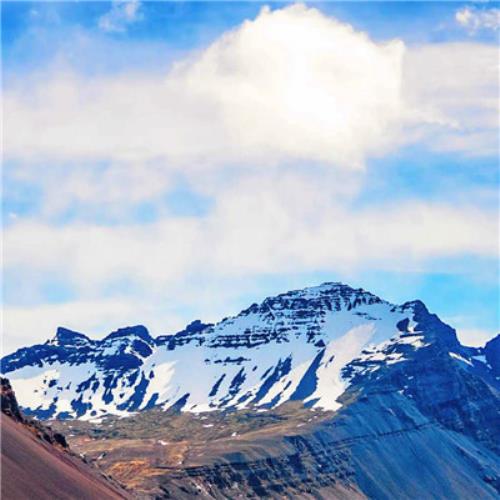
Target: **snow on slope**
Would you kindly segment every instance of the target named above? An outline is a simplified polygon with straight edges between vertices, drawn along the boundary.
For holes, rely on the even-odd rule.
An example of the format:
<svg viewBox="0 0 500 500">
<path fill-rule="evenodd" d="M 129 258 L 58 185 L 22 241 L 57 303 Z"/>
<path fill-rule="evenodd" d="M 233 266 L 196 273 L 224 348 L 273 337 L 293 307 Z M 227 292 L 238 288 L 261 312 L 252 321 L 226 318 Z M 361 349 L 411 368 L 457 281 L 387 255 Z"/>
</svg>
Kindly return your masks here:
<svg viewBox="0 0 500 500">
<path fill-rule="evenodd" d="M 227 318 L 214 325 L 205 325 L 197 320 L 177 334 L 152 338 L 144 327 L 140 326 L 117 330 L 101 341 L 92 341 L 83 335 L 60 328 L 53 339 L 44 344 L 22 349 L 2 359 L 2 372 L 9 375 L 23 410 L 40 418 L 71 418 L 94 419 L 107 414 L 124 415 L 158 405 L 166 409 L 173 407 L 187 411 L 198 412 L 229 408 L 243 408 L 251 406 L 270 408 L 291 400 L 300 400 L 309 406 L 336 410 L 339 406 L 337 400 L 349 382 L 349 376 L 343 375 L 343 368 L 355 359 L 366 369 L 367 363 L 403 362 L 405 357 L 387 358 L 380 354 L 392 342 L 408 342 L 411 349 L 419 349 L 427 344 L 415 334 L 415 307 L 422 308 L 418 302 L 395 306 L 361 289 L 353 289 L 340 283 L 326 283 L 319 286 L 290 292 L 266 299 L 260 304 L 254 304 L 235 317 Z"/>
</svg>

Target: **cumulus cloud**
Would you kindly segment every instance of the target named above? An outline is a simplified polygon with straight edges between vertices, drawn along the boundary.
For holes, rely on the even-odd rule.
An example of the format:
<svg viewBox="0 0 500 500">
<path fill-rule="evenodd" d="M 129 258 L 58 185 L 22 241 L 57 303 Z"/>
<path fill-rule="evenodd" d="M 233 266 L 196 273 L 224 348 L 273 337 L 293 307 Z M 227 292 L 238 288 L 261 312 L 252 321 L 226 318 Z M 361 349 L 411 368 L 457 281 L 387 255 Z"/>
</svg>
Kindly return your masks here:
<svg viewBox="0 0 500 500">
<path fill-rule="evenodd" d="M 500 9 L 496 8 L 486 8 L 464 7 L 456 11 L 455 15 L 455 19 L 458 24 L 469 31 L 469 33 L 473 34 L 479 30 L 484 29 L 496 31 L 500 28 Z"/>
<path fill-rule="evenodd" d="M 143 15 L 141 11 L 141 3 L 137 0 L 114 0 L 110 10 L 98 19 L 98 25 L 100 29 L 106 32 L 124 32 L 128 26 L 143 19 Z"/>
<path fill-rule="evenodd" d="M 398 138 L 400 124 L 408 117 L 401 96 L 401 71 L 404 46 L 402 42 L 375 43 L 364 34 L 315 10 L 298 5 L 275 11 L 264 8 L 258 17 L 225 34 L 207 48 L 177 63 L 164 78 L 121 78 L 85 80 L 73 75 L 59 76 L 34 84 L 26 94 L 19 88 L 9 91 L 4 102 L 7 123 L 6 152 L 10 157 L 111 158 L 121 160 L 142 160 L 161 157 L 174 164 L 194 165 L 241 163 L 266 164 L 304 159 L 359 168 L 367 154 L 383 151 Z"/>
<path fill-rule="evenodd" d="M 112 159 L 116 161 L 144 161 L 161 158 L 171 166 L 198 167 L 241 164 L 266 165 L 304 160 L 332 164 L 353 169 L 361 167 L 368 156 L 382 154 L 406 141 L 421 137 L 423 129 L 434 138 L 438 127 L 460 133 L 467 124 L 463 119 L 482 115 L 484 101 L 496 96 L 481 93 L 484 87 L 496 85 L 498 79 L 488 65 L 481 81 L 470 77 L 481 72 L 484 58 L 489 64 L 495 49 L 477 45 L 440 45 L 428 50 L 408 50 L 400 40 L 377 44 L 365 34 L 314 9 L 295 5 L 279 10 L 263 9 L 258 17 L 223 35 L 207 48 L 177 62 L 164 77 L 118 77 L 88 79 L 72 74 L 57 74 L 8 89 L 4 98 L 5 151 L 7 158 L 76 160 Z M 454 102 L 449 110 L 449 87 L 452 80 Z M 450 65 L 448 57 L 460 63 Z M 415 127 L 421 127 L 419 135 L 415 136 Z M 437 62 L 444 64 L 435 72 Z"/>
</svg>

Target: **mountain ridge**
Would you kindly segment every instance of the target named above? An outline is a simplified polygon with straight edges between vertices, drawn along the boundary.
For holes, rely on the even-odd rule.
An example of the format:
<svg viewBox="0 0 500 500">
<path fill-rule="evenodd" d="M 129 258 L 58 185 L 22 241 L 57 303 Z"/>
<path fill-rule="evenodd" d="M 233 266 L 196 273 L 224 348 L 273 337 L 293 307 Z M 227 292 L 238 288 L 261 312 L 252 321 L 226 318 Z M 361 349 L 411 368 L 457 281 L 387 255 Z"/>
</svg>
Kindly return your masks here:
<svg viewBox="0 0 500 500">
<path fill-rule="evenodd" d="M 271 408 L 289 401 L 300 401 L 309 406 L 335 410 L 341 406 L 338 400 L 362 365 L 364 371 L 374 371 L 384 364 L 403 363 L 408 355 L 437 341 L 444 343 L 456 362 L 469 364 L 468 368 L 482 373 L 492 385 L 498 386 L 498 365 L 489 361 L 499 349 L 494 341 L 483 348 L 464 347 L 459 343 L 454 330 L 428 311 L 423 302 L 416 300 L 394 305 L 361 288 L 356 289 L 339 282 L 327 282 L 318 286 L 295 290 L 270 297 L 214 324 L 206 324 L 197 319 L 177 333 L 153 338 L 143 325 L 120 328 L 100 340 L 93 340 L 81 333 L 60 327 L 53 338 L 43 344 L 21 349 L 1 359 L 2 373 L 8 374 L 16 386 L 24 411 L 39 418 L 99 418 L 108 414 L 125 415 L 157 406 L 197 412 L 252 407 Z"/>
</svg>

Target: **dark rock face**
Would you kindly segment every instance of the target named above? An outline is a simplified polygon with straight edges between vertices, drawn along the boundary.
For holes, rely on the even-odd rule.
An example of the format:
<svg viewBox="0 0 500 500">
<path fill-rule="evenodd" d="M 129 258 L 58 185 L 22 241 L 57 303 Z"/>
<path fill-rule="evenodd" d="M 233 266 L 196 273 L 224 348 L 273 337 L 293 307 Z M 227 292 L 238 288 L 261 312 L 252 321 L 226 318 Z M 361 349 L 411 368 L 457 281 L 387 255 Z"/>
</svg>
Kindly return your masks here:
<svg viewBox="0 0 500 500">
<path fill-rule="evenodd" d="M 92 342 L 89 338 L 82 334 L 62 327 L 58 327 L 55 337 L 50 341 L 46 343 L 51 345 L 68 346 L 74 346 L 78 345 L 83 347 L 92 344 Z"/>
<path fill-rule="evenodd" d="M 496 380 L 500 380 L 500 334 L 494 338 L 487 342 L 484 349 L 484 354 L 489 364 L 492 368 Z"/>
<path fill-rule="evenodd" d="M 227 456 L 228 463 L 220 463 L 209 466 L 190 467 L 170 475 L 160 486 L 164 498 L 192 498 L 197 495 L 203 498 L 244 498 L 249 495 L 261 498 L 309 498 L 326 499 L 335 498 L 356 499 L 366 498 L 354 484 L 354 470 L 351 465 L 348 451 L 326 448 L 312 438 L 290 437 L 288 445 L 292 453 L 277 458 L 271 457 L 248 461 L 244 452 L 238 456 Z"/>
<path fill-rule="evenodd" d="M 471 436 L 491 448 L 500 451 L 500 401 L 494 388 L 488 385 L 485 381 L 461 368 L 449 357 L 448 352 L 439 354 L 439 346 L 435 346 L 420 356 L 403 370 L 397 371 L 389 376 L 386 382 L 391 383 L 403 390 L 406 395 L 414 400 L 417 406 L 422 413 L 437 421 L 447 428 Z"/>
<path fill-rule="evenodd" d="M 56 445 L 66 449 L 68 446 L 65 437 L 61 434 L 52 430 L 51 427 L 44 425 L 39 422 L 26 417 L 22 413 L 17 402 L 17 400 L 8 379 L 1 377 L 0 380 L 0 398 L 2 414 L 20 423 L 29 428 L 41 439 L 48 443 Z"/>
<path fill-rule="evenodd" d="M 12 418 L 17 421 L 22 421 L 24 420 L 19 408 L 16 398 L 9 381 L 6 378 L 0 377 L 0 393 L 1 409 L 2 413 Z"/>
<path fill-rule="evenodd" d="M 208 333 L 208 329 L 213 325 L 209 323 L 204 323 L 199 320 L 195 320 L 186 326 L 186 328 L 172 335 L 166 335 L 157 337 L 156 340 L 157 345 L 167 345 L 169 350 L 174 350 L 178 347 L 192 343 L 192 342 L 199 346 L 200 346 L 205 342 L 206 338 L 205 334 Z"/>
<path fill-rule="evenodd" d="M 381 385 L 362 395 L 351 405 L 340 411 L 337 420 L 333 421 L 332 432 L 336 439 L 344 437 L 344 444 L 349 448 L 358 488 L 370 498 L 492 498 L 497 497 L 499 492 L 500 464 L 499 455 L 468 436 L 445 428 L 438 422 L 422 413 L 412 399 Z"/>
<path fill-rule="evenodd" d="M 485 370 L 485 362 L 474 359 L 482 355 L 482 349 L 465 348 L 458 342 L 454 330 L 442 322 L 434 315 L 426 314 L 426 307 L 422 305 L 415 316 L 416 323 L 415 330 L 424 334 L 410 334 L 400 337 L 410 342 L 389 344 L 382 353 L 386 356 L 404 355 L 406 362 L 383 366 L 382 369 L 370 370 L 370 355 L 355 360 L 346 366 L 344 372 L 347 377 L 352 376 L 354 384 L 349 388 L 348 393 L 360 388 L 365 392 L 385 390 L 399 391 L 412 401 L 425 416 L 438 422 L 448 429 L 466 434 L 499 452 L 500 434 L 500 402 L 497 382 L 491 374 L 491 370 Z M 428 345 L 418 349 L 410 348 L 416 342 L 412 339 L 421 338 Z"/>
</svg>

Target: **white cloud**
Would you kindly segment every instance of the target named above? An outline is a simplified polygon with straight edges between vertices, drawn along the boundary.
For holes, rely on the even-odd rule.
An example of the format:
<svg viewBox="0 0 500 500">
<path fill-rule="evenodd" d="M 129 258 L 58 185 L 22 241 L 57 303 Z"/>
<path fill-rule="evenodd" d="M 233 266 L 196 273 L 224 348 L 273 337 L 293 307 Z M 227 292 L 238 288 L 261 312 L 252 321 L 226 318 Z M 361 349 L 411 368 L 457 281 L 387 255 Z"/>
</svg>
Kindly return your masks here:
<svg viewBox="0 0 500 500">
<path fill-rule="evenodd" d="M 259 276 L 301 275 L 320 270 L 330 270 L 333 276 L 374 268 L 403 271 L 420 267 L 430 259 L 472 255 L 496 258 L 498 250 L 498 231 L 496 214 L 468 206 L 454 207 L 443 204 L 412 201 L 380 204 L 361 209 L 351 208 L 341 190 L 339 195 L 333 183 L 323 177 L 287 172 L 270 172 L 239 176 L 237 182 L 218 188 L 214 209 L 203 217 L 164 218 L 152 224 L 106 226 L 82 223 L 60 226 L 19 218 L 4 230 L 4 269 L 18 280 L 21 288 L 29 284 L 27 291 L 43 290 L 48 280 L 61 280 L 78 296 L 78 301 L 60 305 L 10 306 L 5 308 L 6 345 L 15 347 L 45 338 L 60 324 L 94 334 L 101 334 L 124 324 L 144 322 L 157 334 L 174 330 L 195 316 L 208 320 L 216 320 L 249 304 L 241 302 L 234 306 L 236 297 L 252 289 L 252 280 Z M 185 304 L 195 311 L 182 315 L 174 309 Z"/>
<path fill-rule="evenodd" d="M 305 160 L 356 168 L 362 167 L 367 156 L 381 155 L 404 142 L 453 133 L 454 137 L 468 134 L 478 120 L 491 122 L 492 108 L 496 102 L 495 48 L 476 44 L 438 44 L 431 48 L 407 49 L 400 40 L 376 44 L 366 35 L 311 8 L 296 5 L 279 10 L 263 9 L 258 17 L 223 35 L 207 48 L 181 60 L 163 77 L 132 77 L 122 76 L 89 79 L 66 73 L 24 82 L 6 91 L 4 100 L 5 154 L 7 158 L 22 159 L 144 161 L 161 158 L 171 166 L 193 169 L 210 166 L 244 164 L 259 166 Z"/>
<path fill-rule="evenodd" d="M 72 165 L 70 169 L 66 164 L 46 167 L 40 176 L 41 166 L 32 164 L 5 170 L 4 175 L 13 182 L 35 184 L 40 187 L 43 194 L 43 202 L 40 206 L 38 216 L 47 220 L 62 214 L 69 209 L 87 219 L 92 219 L 104 214 L 109 218 L 116 219 L 127 214 L 127 210 L 143 202 L 156 203 L 173 187 L 173 180 L 161 165 L 151 162 L 147 164 L 139 163 L 115 163 L 105 166 L 98 164 L 82 164 Z"/>
<path fill-rule="evenodd" d="M 401 41 L 378 44 L 346 25 L 323 15 L 317 10 L 297 5 L 277 11 L 263 10 L 256 20 L 246 22 L 236 30 L 227 33 L 206 49 L 176 64 L 165 78 L 120 78 L 87 80 L 68 75 L 34 83 L 25 94 L 21 88 L 10 91 L 5 98 L 6 134 L 6 155 L 13 157 L 84 159 L 142 160 L 161 157 L 172 163 L 187 165 L 245 163 L 264 164 L 305 159 L 359 168 L 367 154 L 383 151 L 398 138 L 401 122 L 408 118 L 401 96 L 401 70 L 404 47 Z"/>
<path fill-rule="evenodd" d="M 110 11 L 103 15 L 98 20 L 98 25 L 101 30 L 108 32 L 124 32 L 128 26 L 143 19 L 143 15 L 141 11 L 141 2 L 137 0 L 114 0 Z"/>
<path fill-rule="evenodd" d="M 486 29 L 496 31 L 500 28 L 500 9 L 496 8 L 486 8 L 480 9 L 473 7 L 464 7 L 461 9 L 456 11 L 455 15 L 455 19 L 458 24 L 469 31 L 469 33 L 473 34 L 479 30 Z"/>
<path fill-rule="evenodd" d="M 449 43 L 421 46 L 409 51 L 405 61 L 405 84 L 407 99 L 429 117 L 434 115 L 435 123 L 427 123 L 426 130 L 419 130 L 420 137 L 438 151 L 457 151 L 473 155 L 489 154 L 493 156 L 498 156 L 498 114 L 499 110 L 498 91 L 499 80 L 498 71 L 498 52 L 496 47 L 487 45 L 468 43 Z"/>
<path fill-rule="evenodd" d="M 148 225 L 122 225 L 107 227 L 90 224 L 75 224 L 59 227 L 33 221 L 19 220 L 4 231 L 4 261 L 6 268 L 37 274 L 60 273 L 83 293 L 101 293 L 111 283 L 125 279 L 147 290 L 160 292 L 165 285 L 189 280 L 191 276 L 202 274 L 226 276 L 250 276 L 260 273 L 306 272 L 321 269 L 337 269 L 367 266 L 374 263 L 398 267 L 433 258 L 469 255 L 496 257 L 498 236 L 496 214 L 469 206 L 454 207 L 438 203 L 424 203 L 413 201 L 383 204 L 356 210 L 334 195 L 324 178 L 281 174 L 277 175 L 243 177 L 235 184 L 219 192 L 212 211 L 203 217 L 166 218 Z"/>
</svg>

